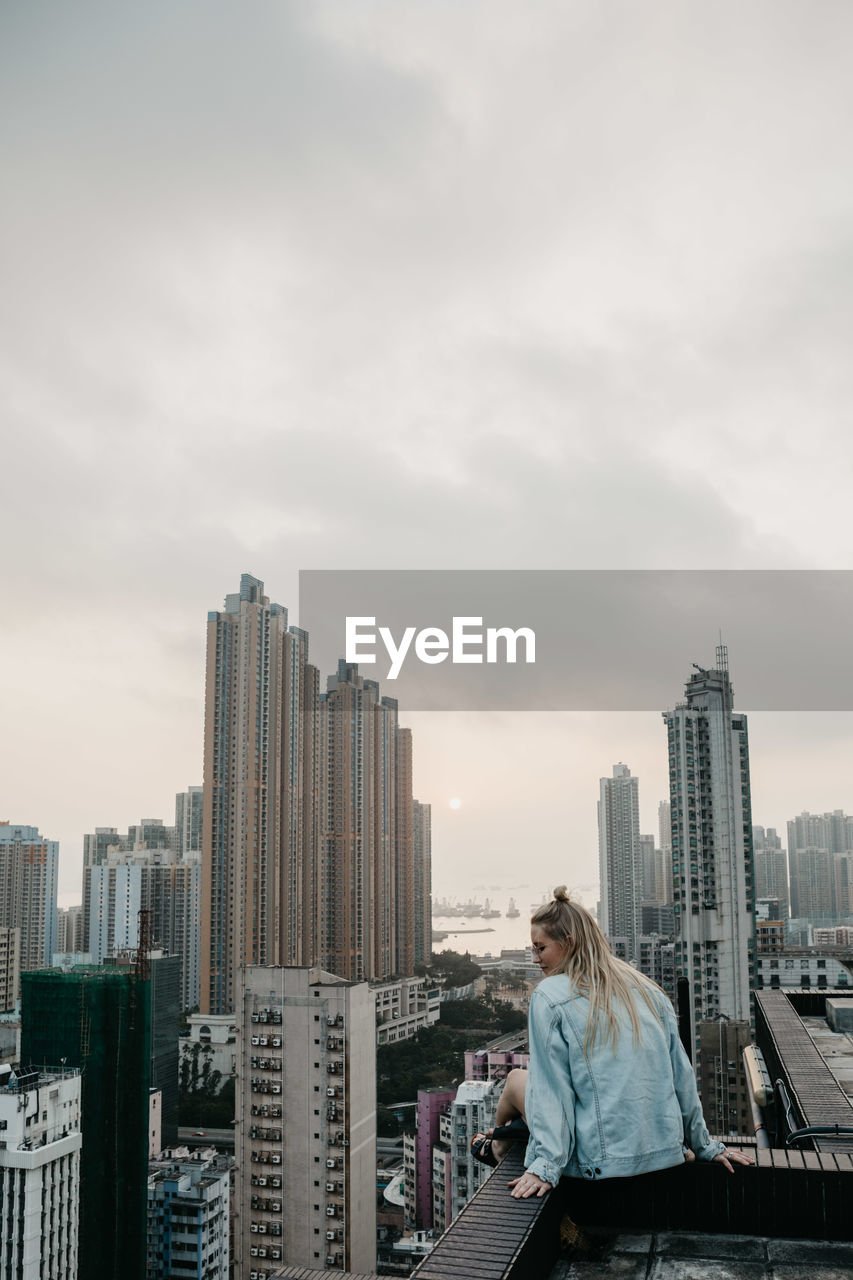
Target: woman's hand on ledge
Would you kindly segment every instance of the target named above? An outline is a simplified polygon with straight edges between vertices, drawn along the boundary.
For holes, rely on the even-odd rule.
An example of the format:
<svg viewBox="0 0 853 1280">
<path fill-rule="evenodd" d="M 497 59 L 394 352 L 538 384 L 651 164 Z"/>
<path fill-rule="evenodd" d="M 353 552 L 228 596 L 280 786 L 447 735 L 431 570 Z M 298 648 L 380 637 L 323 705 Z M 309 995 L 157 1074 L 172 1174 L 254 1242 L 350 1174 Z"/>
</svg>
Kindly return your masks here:
<svg viewBox="0 0 853 1280">
<path fill-rule="evenodd" d="M 727 1150 L 714 1157 L 712 1162 L 719 1163 L 725 1166 L 730 1173 L 734 1172 L 733 1164 L 747 1165 L 753 1165 L 755 1160 L 739 1151 L 731 1151 Z"/>
<path fill-rule="evenodd" d="M 537 1175 L 527 1172 L 511 1181 L 507 1184 L 511 1189 L 511 1193 L 514 1198 L 528 1198 L 532 1196 L 543 1197 L 552 1189 L 552 1185 L 548 1182 L 541 1179 Z"/>
</svg>

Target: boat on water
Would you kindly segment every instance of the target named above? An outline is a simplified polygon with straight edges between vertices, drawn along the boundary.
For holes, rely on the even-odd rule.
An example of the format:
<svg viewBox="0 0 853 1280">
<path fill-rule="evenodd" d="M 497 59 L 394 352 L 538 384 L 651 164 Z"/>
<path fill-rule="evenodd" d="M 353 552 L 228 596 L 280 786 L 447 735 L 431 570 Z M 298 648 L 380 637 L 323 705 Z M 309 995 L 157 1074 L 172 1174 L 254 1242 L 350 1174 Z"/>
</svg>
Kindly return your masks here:
<svg viewBox="0 0 853 1280">
<path fill-rule="evenodd" d="M 487 897 L 482 912 L 482 916 L 485 918 L 495 918 L 500 916 L 501 914 L 500 910 L 491 907 L 490 901 Z"/>
<path fill-rule="evenodd" d="M 510 898 L 508 907 L 506 913 L 507 918 L 518 918 L 521 914 L 515 903 L 514 899 Z"/>
</svg>

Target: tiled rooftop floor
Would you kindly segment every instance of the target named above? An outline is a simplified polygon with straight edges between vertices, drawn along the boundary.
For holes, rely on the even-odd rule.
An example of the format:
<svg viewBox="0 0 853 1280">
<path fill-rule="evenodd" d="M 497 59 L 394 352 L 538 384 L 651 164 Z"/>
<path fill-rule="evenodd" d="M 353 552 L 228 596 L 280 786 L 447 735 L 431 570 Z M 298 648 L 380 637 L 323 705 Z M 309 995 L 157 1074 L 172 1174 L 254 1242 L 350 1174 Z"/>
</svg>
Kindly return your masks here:
<svg viewBox="0 0 853 1280">
<path fill-rule="evenodd" d="M 586 1232 L 587 1249 L 575 1248 L 557 1262 L 548 1280 L 805 1280 L 814 1276 L 818 1280 L 850 1280 L 853 1275 L 853 1244 L 690 1233 L 607 1234 Z"/>
</svg>

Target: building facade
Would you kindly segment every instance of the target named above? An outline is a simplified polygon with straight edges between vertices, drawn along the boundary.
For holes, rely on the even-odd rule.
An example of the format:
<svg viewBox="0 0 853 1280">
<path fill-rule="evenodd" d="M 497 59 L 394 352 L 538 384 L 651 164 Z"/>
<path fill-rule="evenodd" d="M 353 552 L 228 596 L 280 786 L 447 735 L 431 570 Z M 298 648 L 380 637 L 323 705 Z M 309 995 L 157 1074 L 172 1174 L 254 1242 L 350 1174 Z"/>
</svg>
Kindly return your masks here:
<svg viewBox="0 0 853 1280">
<path fill-rule="evenodd" d="M 413 799 L 413 837 L 414 893 L 413 916 L 414 923 L 413 956 L 415 965 L 430 963 L 432 954 L 431 831 L 431 805 Z"/>
<path fill-rule="evenodd" d="M 175 820 L 176 848 L 179 855 L 183 857 L 190 853 L 201 853 L 202 847 L 203 801 L 203 786 L 190 786 L 186 791 L 177 793 L 175 801 Z"/>
<path fill-rule="evenodd" d="M 318 673 L 308 662 L 308 635 L 288 625 L 287 610 L 265 597 L 262 582 L 244 573 L 238 593 L 227 595 L 224 610 L 208 614 L 202 835 L 201 1012 L 223 1014 L 236 1009 L 238 969 L 260 965 L 310 963 L 315 954 L 317 814 L 316 797 Z"/>
<path fill-rule="evenodd" d="M 376 1134 L 375 1001 L 367 983 L 351 983 L 318 969 L 251 966 L 244 971 L 239 1014 L 234 1242 L 235 1274 L 264 1280 L 284 1264 L 358 1272 L 374 1271 L 376 1244 Z"/>
<path fill-rule="evenodd" d="M 641 909 L 643 890 L 643 870 L 639 817 L 638 779 L 631 776 L 629 767 L 620 763 L 613 766 L 613 777 L 600 779 L 600 798 L 598 804 L 599 858 L 601 905 L 601 925 L 608 938 L 619 937 L 626 939 L 629 962 L 637 959 L 637 940 L 641 931 Z"/>
<path fill-rule="evenodd" d="M 121 833 L 114 827 L 96 827 L 95 832 L 85 834 L 83 838 L 83 933 L 82 946 L 78 948 L 57 948 L 65 951 L 76 950 L 91 953 L 90 925 L 94 913 L 97 919 L 104 907 L 93 905 L 91 900 L 92 886 L 91 869 L 108 864 L 113 854 L 113 864 L 121 863 L 121 858 L 117 855 L 165 850 L 178 854 L 178 833 L 175 827 L 169 827 L 160 818 L 144 818 L 137 824 L 129 826 L 127 832 Z M 113 945 L 111 940 L 103 954 Z"/>
<path fill-rule="evenodd" d="M 57 915 L 57 934 L 56 951 L 65 954 L 77 954 L 83 952 L 84 925 L 83 920 L 83 909 L 80 903 L 67 908 L 59 908 Z"/>
<path fill-rule="evenodd" d="M 440 1141 L 440 1118 L 448 1114 L 456 1090 L 436 1087 L 418 1090 L 416 1121 L 416 1134 L 404 1138 L 405 1206 L 407 1227 L 430 1230 L 434 1227 L 433 1213 L 433 1189 L 432 1185 L 433 1151 Z"/>
<path fill-rule="evenodd" d="M 753 848 L 755 875 L 755 898 L 769 898 L 776 899 L 779 905 L 779 919 L 787 920 L 789 916 L 789 898 L 787 856 L 775 828 L 765 828 L 761 826 L 753 826 Z"/>
<path fill-rule="evenodd" d="M 751 1134 L 753 1130 L 749 1105 L 749 1093 L 742 1058 L 743 1050 L 751 1041 L 751 1030 L 749 1021 L 729 1019 L 722 1015 L 716 1019 L 703 1021 L 700 1025 L 700 1057 L 701 1065 L 700 1096 L 705 1120 L 710 1132 L 716 1135 L 734 1135 Z"/>
<path fill-rule="evenodd" d="M 149 981 L 131 971 L 83 968 L 67 972 L 52 970 L 22 973 L 22 1061 L 33 1063 L 63 1063 L 82 1072 L 81 1112 L 84 1118 L 84 1141 L 81 1151 L 80 1225 L 77 1280 L 144 1280 L 146 1268 L 146 1215 L 150 1077 L 151 1073 Z"/>
<path fill-rule="evenodd" d="M 65 1280 L 76 1276 L 78 1267 L 81 1129 L 81 1080 L 79 1071 L 24 1070 L 1 1066 L 0 1071 L 0 1207 L 0 1272 L 13 1280 Z"/>
<path fill-rule="evenodd" d="M 380 696 L 378 685 L 361 677 L 356 666 L 342 662 L 321 696 L 317 669 L 308 662 L 308 634 L 288 625 L 287 610 L 266 598 L 261 581 L 244 573 L 239 592 L 226 596 L 224 611 L 211 613 L 208 622 L 202 834 L 201 1012 L 224 1015 L 234 1010 L 237 969 L 265 965 L 305 966 L 315 964 L 352 982 L 412 975 L 417 947 L 429 958 L 429 815 L 422 810 L 416 823 L 412 791 L 412 743 L 410 730 L 399 726 L 396 700 Z"/>
<path fill-rule="evenodd" d="M 458 1088 L 448 1113 L 449 1129 L 449 1157 L 450 1180 L 449 1195 L 445 1189 L 446 1211 L 445 1226 L 457 1215 L 490 1174 L 489 1167 L 474 1159 L 470 1144 L 477 1132 L 484 1132 L 494 1126 L 500 1087 L 493 1081 L 465 1081 Z"/>
<path fill-rule="evenodd" d="M 409 1038 L 422 1029 L 435 1024 L 440 1018 L 441 990 L 428 984 L 425 978 L 413 977 L 396 979 L 371 984 L 376 1004 L 376 1036 L 378 1045 L 392 1043 Z"/>
<path fill-rule="evenodd" d="M 0 927 L 0 1014 L 10 1013 L 16 1009 L 20 974 L 20 930 L 16 928 Z"/>
<path fill-rule="evenodd" d="M 321 831 L 319 958 L 324 967 L 352 981 L 375 980 L 414 972 L 415 898 L 411 733 L 398 725 L 397 700 L 380 696 L 378 684 L 359 675 L 357 666 L 340 661 L 336 677 L 329 677 L 321 711 L 323 821 Z"/>
<path fill-rule="evenodd" d="M 149 1166 L 147 1210 L 148 1234 L 147 1280 L 160 1280 L 164 1277 L 184 1277 L 188 1280 L 229 1280 L 229 1252 L 230 1162 L 220 1157 L 205 1157 L 201 1159 L 156 1161 Z"/>
<path fill-rule="evenodd" d="M 57 885 L 59 846 L 57 841 L 46 840 L 35 827 L 16 825 L 0 820 L 0 927 L 20 929 L 20 967 L 22 971 L 36 969 L 50 964 L 56 947 L 57 929 Z"/>
<path fill-rule="evenodd" d="M 183 1009 L 198 1008 L 200 998 L 201 896 L 201 863 L 199 853 L 188 853 L 184 859 L 172 848 L 165 846 L 150 849 L 138 846 L 133 850 L 111 847 L 102 863 L 84 869 L 84 894 L 88 911 L 86 934 L 92 963 L 99 964 L 107 955 L 137 947 L 140 910 L 148 911 L 152 946 L 179 958 L 181 1003 Z"/>
<path fill-rule="evenodd" d="M 686 976 L 690 984 L 690 1010 L 698 1056 L 700 1023 L 724 1016 L 735 1021 L 750 1022 L 750 991 L 754 985 L 755 943 L 751 808 L 747 718 L 734 710 L 725 646 L 718 646 L 715 669 L 698 668 L 686 683 L 685 700 L 662 715 L 666 724 L 669 750 L 676 977 Z"/>
</svg>

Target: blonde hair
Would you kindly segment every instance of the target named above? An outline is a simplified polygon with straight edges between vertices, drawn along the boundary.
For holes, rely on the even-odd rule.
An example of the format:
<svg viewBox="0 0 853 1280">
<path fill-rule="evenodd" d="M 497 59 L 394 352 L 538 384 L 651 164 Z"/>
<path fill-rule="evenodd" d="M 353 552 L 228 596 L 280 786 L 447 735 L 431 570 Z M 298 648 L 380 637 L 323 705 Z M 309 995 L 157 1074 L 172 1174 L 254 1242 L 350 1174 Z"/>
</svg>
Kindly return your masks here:
<svg viewBox="0 0 853 1280">
<path fill-rule="evenodd" d="M 565 885 L 555 888 L 553 901 L 536 909 L 531 918 L 531 925 L 539 926 L 551 939 L 567 946 L 563 958 L 550 973 L 565 973 L 575 988 L 589 1000 L 590 1009 L 583 1046 L 585 1054 L 600 1035 L 604 1044 L 612 1040 L 614 1044 L 620 1028 L 615 1006 L 622 1005 L 629 1015 L 635 1047 L 642 1041 L 635 996 L 640 996 L 662 1024 L 662 1015 L 652 993 L 662 991 L 655 983 L 612 954 L 608 943 L 596 921 L 582 905 L 571 900 Z"/>
</svg>

